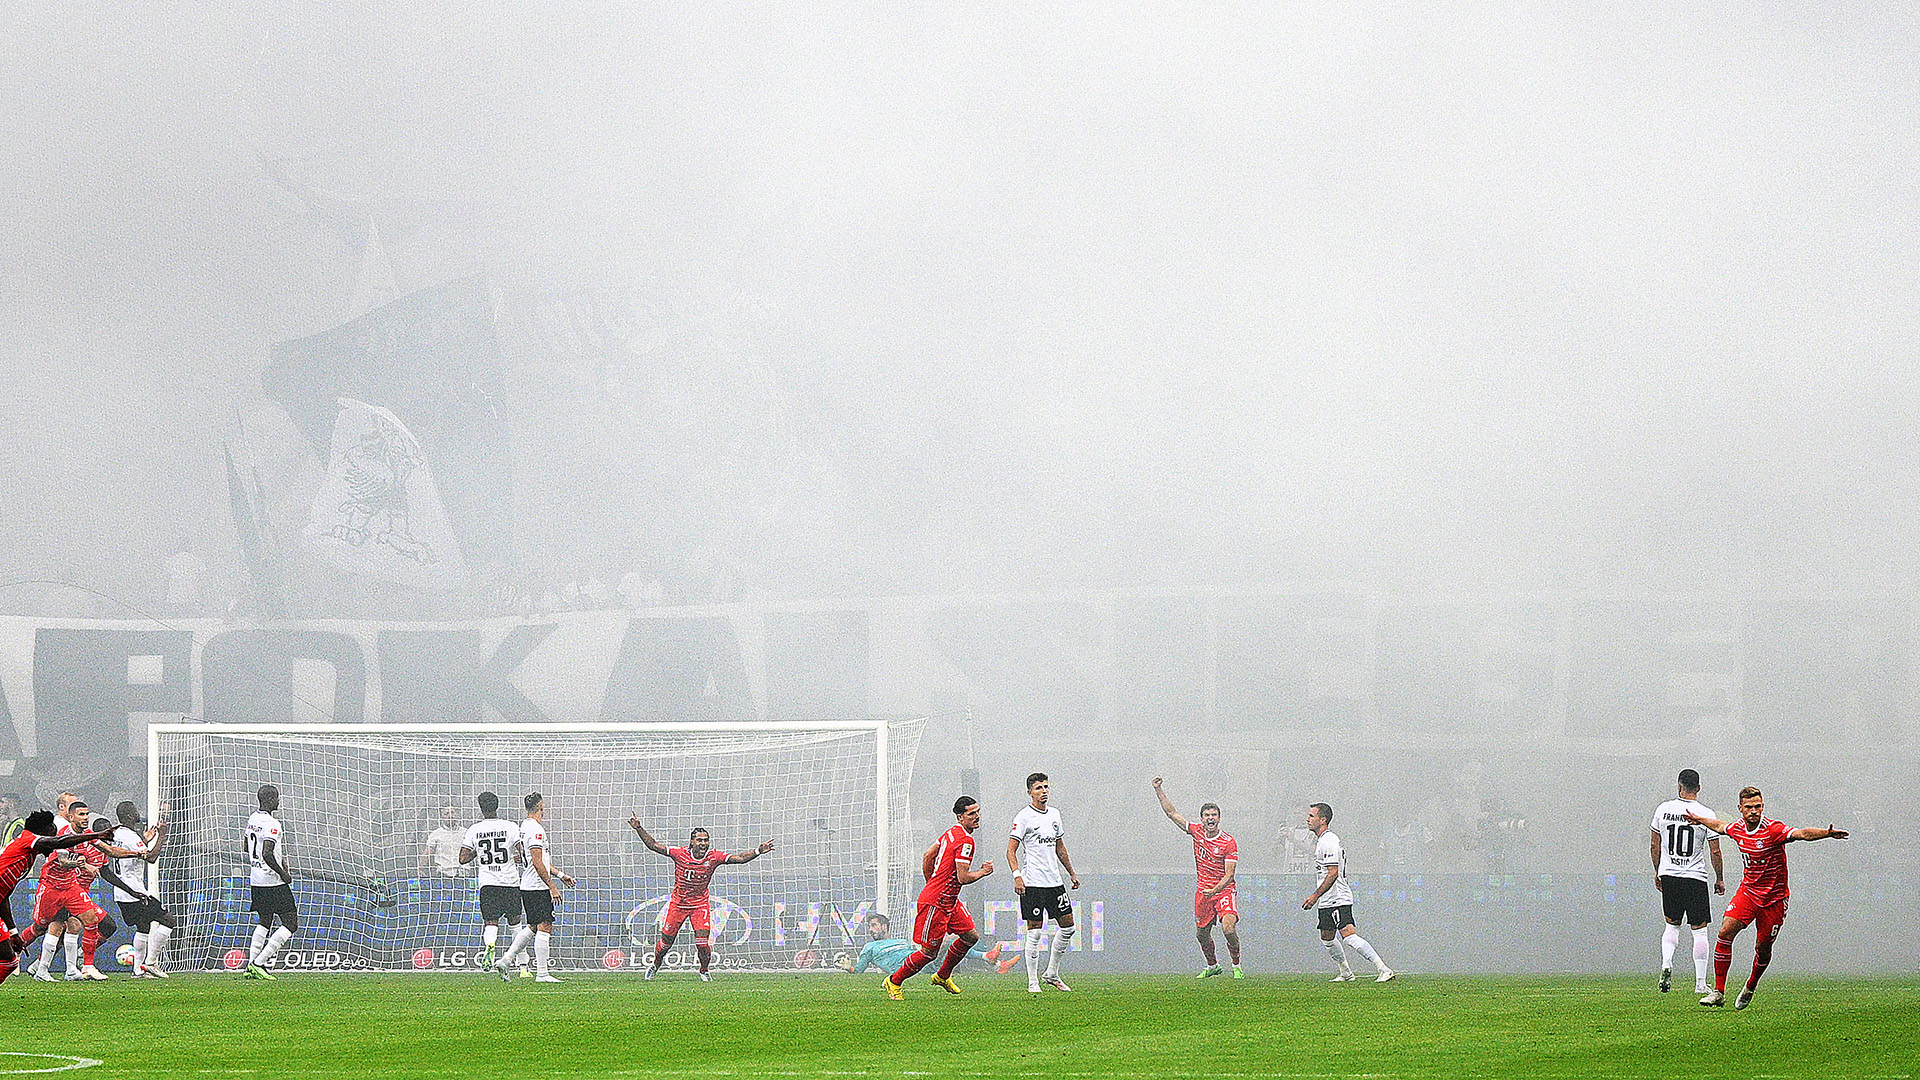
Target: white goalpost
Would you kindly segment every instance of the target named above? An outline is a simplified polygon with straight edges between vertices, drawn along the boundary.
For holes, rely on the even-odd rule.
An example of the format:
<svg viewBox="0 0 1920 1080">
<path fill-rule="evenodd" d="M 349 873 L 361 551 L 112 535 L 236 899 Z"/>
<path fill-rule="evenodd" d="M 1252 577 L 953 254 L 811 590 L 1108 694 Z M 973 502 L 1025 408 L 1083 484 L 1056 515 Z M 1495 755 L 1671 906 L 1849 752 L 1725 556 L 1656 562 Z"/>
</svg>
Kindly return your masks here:
<svg viewBox="0 0 1920 1080">
<path fill-rule="evenodd" d="M 240 966 L 254 925 L 242 833 L 263 783 L 280 788 L 284 862 L 293 876 L 300 928 L 275 963 L 310 970 L 476 970 L 482 938 L 471 865 L 449 875 L 433 861 L 428 839 L 452 807 L 461 831 L 478 819 L 477 793 L 496 792 L 502 817 L 519 822 L 529 792 L 544 794 L 551 863 L 579 879 L 557 908 L 552 955 L 557 970 L 636 970 L 651 957 L 657 922 L 672 881 L 672 862 L 646 849 L 627 823 L 631 813 L 665 846 L 686 846 L 693 828 L 707 829 L 715 850 L 742 853 L 771 838 L 776 849 L 748 864 L 720 867 L 711 885 L 715 967 L 738 970 L 829 969 L 831 956 L 863 941 L 863 914 L 912 900 L 907 799 L 922 721 L 859 721 L 548 724 L 155 724 L 148 731 L 148 800 L 171 827 L 151 884 L 183 924 L 164 962 L 185 969 L 216 970 Z M 667 966 L 692 966 L 692 931 L 682 928 Z"/>
</svg>

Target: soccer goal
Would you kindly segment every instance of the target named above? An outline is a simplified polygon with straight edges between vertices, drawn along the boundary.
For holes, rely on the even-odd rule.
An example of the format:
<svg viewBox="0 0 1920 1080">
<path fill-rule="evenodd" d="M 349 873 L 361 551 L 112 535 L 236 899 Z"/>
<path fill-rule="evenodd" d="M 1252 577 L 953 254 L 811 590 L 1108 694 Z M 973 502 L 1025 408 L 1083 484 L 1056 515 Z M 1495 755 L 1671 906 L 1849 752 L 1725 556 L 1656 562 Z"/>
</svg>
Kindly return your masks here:
<svg viewBox="0 0 1920 1080">
<path fill-rule="evenodd" d="M 167 814 L 171 833 L 154 874 L 161 897 L 183 923 L 166 963 L 214 971 L 241 963 L 253 926 L 243 832 L 261 784 L 279 787 L 284 861 L 293 876 L 300 928 L 276 963 L 314 970 L 474 970 L 482 947 L 474 876 L 441 872 L 428 839 L 451 807 L 460 830 L 478 819 L 477 793 L 495 791 L 504 817 L 520 822 L 526 793 L 544 794 L 551 863 L 579 879 L 559 904 L 553 942 L 554 967 L 577 970 L 636 969 L 651 956 L 657 923 L 672 881 L 672 862 L 646 849 L 627 822 L 632 813 L 666 846 L 686 846 L 693 828 L 706 828 L 716 851 L 739 852 L 773 839 L 776 850 L 747 864 L 720 867 L 711 884 L 715 967 L 746 970 L 827 968 L 828 956 L 861 943 L 863 913 L 912 903 L 907 793 L 923 720 L 545 725 L 296 725 L 159 724 L 149 728 L 149 805 Z M 683 928 L 667 963 L 691 967 L 692 932 Z"/>
</svg>

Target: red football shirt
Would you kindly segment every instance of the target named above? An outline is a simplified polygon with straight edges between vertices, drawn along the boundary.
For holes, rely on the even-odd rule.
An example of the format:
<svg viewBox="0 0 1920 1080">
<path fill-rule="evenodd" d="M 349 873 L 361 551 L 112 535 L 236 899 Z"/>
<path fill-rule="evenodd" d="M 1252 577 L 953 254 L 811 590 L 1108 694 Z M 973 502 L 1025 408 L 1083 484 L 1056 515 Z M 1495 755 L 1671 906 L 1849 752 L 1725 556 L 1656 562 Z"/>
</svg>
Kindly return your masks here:
<svg viewBox="0 0 1920 1080">
<path fill-rule="evenodd" d="M 694 905 L 707 902 L 711 880 L 716 868 L 727 860 L 728 854 L 711 848 L 703 858 L 695 858 L 688 848 L 677 847 L 668 849 L 668 855 L 674 863 L 675 871 L 671 897 L 673 904 Z"/>
<path fill-rule="evenodd" d="M 1203 890 L 1217 886 L 1225 875 L 1225 863 L 1229 860 L 1237 860 L 1237 842 L 1228 833 L 1220 832 L 1210 838 L 1205 835 L 1204 826 L 1198 822 L 1190 822 L 1187 830 L 1194 843 L 1194 853 L 1199 888 Z"/>
<path fill-rule="evenodd" d="M 79 869 L 71 865 L 62 865 L 61 859 L 64 854 L 72 859 L 72 848 L 49 854 L 40 872 L 40 888 L 45 889 L 66 889 L 80 886 Z M 58 830 L 57 836 L 66 836 L 72 833 L 71 825 Z"/>
<path fill-rule="evenodd" d="M 936 847 L 933 873 L 928 879 L 919 897 L 919 903 L 947 907 L 958 901 L 961 887 L 956 864 L 960 862 L 972 863 L 974 852 L 973 834 L 957 823 L 941 835 Z"/>
<path fill-rule="evenodd" d="M 83 860 L 83 865 L 73 869 L 77 882 L 82 889 L 90 888 L 95 879 L 99 876 L 99 870 L 110 861 L 110 856 L 96 844 L 81 844 L 75 850 Z"/>
<path fill-rule="evenodd" d="M 0 851 L 0 899 L 6 898 L 30 870 L 36 856 L 31 847 L 40 837 L 24 831 Z"/>
<path fill-rule="evenodd" d="M 1791 829 L 1780 821 L 1763 818 L 1758 828 L 1748 831 L 1743 820 L 1733 822 L 1725 833 L 1739 847 L 1745 864 L 1744 875 L 1740 886 L 1755 903 L 1764 905 L 1778 903 L 1788 898 L 1788 876 L 1785 849 Z"/>
</svg>

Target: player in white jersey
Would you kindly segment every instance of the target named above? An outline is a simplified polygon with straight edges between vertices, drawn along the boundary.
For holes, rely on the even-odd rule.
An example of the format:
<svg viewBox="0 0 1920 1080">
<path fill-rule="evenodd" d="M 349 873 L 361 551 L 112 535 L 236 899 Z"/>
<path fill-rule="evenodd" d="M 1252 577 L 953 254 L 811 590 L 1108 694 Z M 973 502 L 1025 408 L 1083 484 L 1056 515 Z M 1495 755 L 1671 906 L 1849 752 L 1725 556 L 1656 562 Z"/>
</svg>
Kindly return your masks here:
<svg viewBox="0 0 1920 1080">
<path fill-rule="evenodd" d="M 458 855 L 459 864 L 477 863 L 478 901 L 483 925 L 483 952 L 479 964 L 490 968 L 494 962 L 499 930 L 523 922 L 523 910 L 519 887 L 524 858 L 520 844 L 519 826 L 499 816 L 499 798 L 493 791 L 482 791 L 476 800 L 484 817 L 466 830 Z"/>
<path fill-rule="evenodd" d="M 125 922 L 134 929 L 132 977 L 167 978 L 167 973 L 156 963 L 178 922 L 146 887 L 148 866 L 156 862 L 167 835 L 167 825 L 163 817 L 144 830 L 136 805 L 130 801 L 123 801 L 115 807 L 118 824 L 106 849 L 116 862 L 102 869 L 102 874 L 114 887 L 113 895 Z"/>
<path fill-rule="evenodd" d="M 1711 916 L 1707 888 L 1707 861 L 1711 859 L 1715 894 L 1725 895 L 1720 838 L 1705 827 L 1688 820 L 1689 809 L 1700 818 L 1713 819 L 1718 815 L 1697 801 L 1701 781 L 1696 770 L 1684 769 L 1678 775 L 1677 798 L 1662 802 L 1654 813 L 1651 830 L 1651 854 L 1656 887 L 1661 892 L 1665 925 L 1662 938 L 1662 964 L 1657 990 L 1667 994 L 1682 918 L 1692 927 L 1696 993 L 1705 994 L 1713 946 L 1709 926 Z"/>
<path fill-rule="evenodd" d="M 549 983 L 560 982 L 550 972 L 550 950 L 555 908 L 560 898 L 563 885 L 572 885 L 576 880 L 551 864 L 544 824 L 544 797 L 538 792 L 528 794 L 523 800 L 528 816 L 521 824 L 519 839 L 526 861 L 519 880 L 520 896 L 525 919 L 507 952 L 492 966 L 503 979 L 510 978 L 509 968 L 531 942 L 534 952 L 535 981 Z"/>
<path fill-rule="evenodd" d="M 243 841 L 250 865 L 251 909 L 257 916 L 258 924 L 253 931 L 246 970 L 246 978 L 270 980 L 277 978 L 268 972 L 267 965 L 298 929 L 298 917 L 291 889 L 291 875 L 284 862 L 285 837 L 283 827 L 275 815 L 280 805 L 279 791 L 274 784 L 260 786 L 257 793 L 258 809 L 248 820 Z M 272 927 L 276 918 L 282 924 L 277 928 Z"/>
<path fill-rule="evenodd" d="M 1041 993 L 1042 982 L 1060 991 L 1071 990 L 1059 975 L 1059 962 L 1076 932 L 1072 907 L 1065 894 L 1068 881 L 1075 890 L 1081 884 L 1071 865 L 1059 810 L 1049 808 L 1050 784 L 1047 774 L 1034 772 L 1026 779 L 1030 804 L 1017 812 L 1007 845 L 1007 862 L 1013 873 L 1013 884 L 1026 924 L 1024 950 L 1030 993 Z M 1056 929 L 1044 974 L 1039 969 L 1039 956 L 1045 918 L 1050 913 L 1055 919 Z"/>
<path fill-rule="evenodd" d="M 1329 831 L 1334 812 L 1328 803 L 1313 803 L 1308 812 L 1307 826 L 1316 836 L 1315 860 L 1318 886 L 1302 903 L 1302 910 L 1318 907 L 1318 924 L 1324 947 L 1336 966 L 1335 982 L 1352 981 L 1355 977 L 1344 956 L 1343 945 L 1352 947 L 1373 964 L 1376 970 L 1376 982 L 1385 983 L 1398 975 L 1384 963 L 1369 942 L 1358 935 L 1352 913 L 1353 896 L 1347 872 L 1344 848 L 1337 835 Z"/>
</svg>

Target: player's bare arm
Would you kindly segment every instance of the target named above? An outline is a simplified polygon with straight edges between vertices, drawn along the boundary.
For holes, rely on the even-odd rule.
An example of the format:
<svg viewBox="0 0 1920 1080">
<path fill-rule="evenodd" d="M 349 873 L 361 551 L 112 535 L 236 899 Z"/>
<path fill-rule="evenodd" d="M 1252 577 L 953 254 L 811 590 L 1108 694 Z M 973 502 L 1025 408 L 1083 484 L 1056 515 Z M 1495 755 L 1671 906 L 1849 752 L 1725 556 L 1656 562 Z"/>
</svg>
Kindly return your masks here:
<svg viewBox="0 0 1920 1080">
<path fill-rule="evenodd" d="M 1704 817 L 1690 809 L 1685 812 L 1686 819 L 1695 824 L 1703 826 L 1718 834 L 1724 835 L 1730 823 L 1716 819 Z"/>
<path fill-rule="evenodd" d="M 1657 891 L 1665 891 L 1659 873 L 1662 851 L 1662 840 L 1660 831 L 1655 829 L 1650 832 L 1652 837 L 1651 850 L 1651 858 L 1655 885 Z M 1717 840 L 1712 842 L 1717 844 Z M 1717 855 L 1717 846 L 1715 850 Z"/>
<path fill-rule="evenodd" d="M 1826 828 L 1803 828 L 1791 830 L 1787 838 L 1788 841 L 1816 841 L 1829 838 L 1845 840 L 1849 837 L 1849 831 L 1836 829 L 1831 823 Z"/>
<path fill-rule="evenodd" d="M 985 878 L 994 872 L 994 865 L 990 860 L 982 864 L 978 871 L 974 870 L 969 862 L 962 860 L 956 859 L 954 863 L 957 883 L 963 886 Z"/>
<path fill-rule="evenodd" d="M 1203 891 L 1202 895 L 1211 898 L 1222 894 L 1234 885 L 1237 868 L 1237 859 L 1226 859 L 1224 863 L 1223 875 L 1219 883 L 1211 889 Z"/>
<path fill-rule="evenodd" d="M 1708 842 L 1711 863 L 1715 874 L 1714 890 L 1716 894 L 1724 895 L 1725 891 L 1723 861 L 1720 842 L 1718 836 L 1710 838 Z"/>
<path fill-rule="evenodd" d="M 1067 871 L 1071 888 L 1076 889 L 1080 888 L 1080 881 L 1072 866 L 1071 860 L 1063 837 L 1055 845 L 1056 855 L 1063 868 Z"/>
<path fill-rule="evenodd" d="M 145 889 L 124 881 L 114 870 L 111 863 L 100 868 L 100 876 L 111 885 L 127 893 L 143 899 L 150 899 L 149 895 Z"/>
<path fill-rule="evenodd" d="M 629 819 L 628 824 L 634 829 L 645 846 L 650 850 L 663 856 L 668 855 L 669 849 L 645 830 L 637 815 L 633 814 Z"/>
<path fill-rule="evenodd" d="M 458 862 L 463 865 L 471 862 L 477 857 L 477 853 L 473 848 L 462 845 L 458 857 Z"/>
<path fill-rule="evenodd" d="M 1325 875 L 1316 890 L 1303 900 L 1301 906 L 1303 910 L 1311 909 L 1326 892 L 1334 885 L 1339 875 L 1339 867 L 1337 863 L 1329 866 Z M 1231 867 L 1235 864 L 1230 862 L 1227 866 Z M 1227 876 L 1231 877 L 1231 868 Z"/>
<path fill-rule="evenodd" d="M 30 848 L 38 854 L 46 855 L 77 846 L 93 839 L 92 833 L 71 833 L 62 836 L 38 837 Z"/>
<path fill-rule="evenodd" d="M 291 872 L 280 862 L 277 851 L 277 841 L 268 837 L 261 842 L 261 856 L 264 863 L 282 878 L 284 884 L 291 884 Z"/>
<path fill-rule="evenodd" d="M 1190 822 L 1176 810 L 1172 802 L 1163 787 L 1163 778 L 1155 777 L 1153 781 L 1153 788 L 1165 815 L 1183 832 L 1188 830 Z"/>
<path fill-rule="evenodd" d="M 561 884 L 551 872 L 545 856 L 545 849 L 537 847 L 531 850 L 532 866 L 538 876 L 547 887 L 552 898 L 557 902 L 561 896 Z"/>
<path fill-rule="evenodd" d="M 938 843 L 936 842 L 923 853 L 922 868 L 924 881 L 930 880 L 933 871 L 938 850 Z"/>
<path fill-rule="evenodd" d="M 770 839 L 765 841 L 755 849 L 732 854 L 724 862 L 735 865 L 747 863 L 760 856 L 771 852 L 775 846 L 774 841 Z"/>
<path fill-rule="evenodd" d="M 1009 837 L 1006 856 L 1006 862 L 1013 877 L 1013 888 L 1017 895 L 1024 895 L 1024 879 L 1017 860 L 1017 853 L 1019 842 L 1018 837 Z"/>
</svg>

